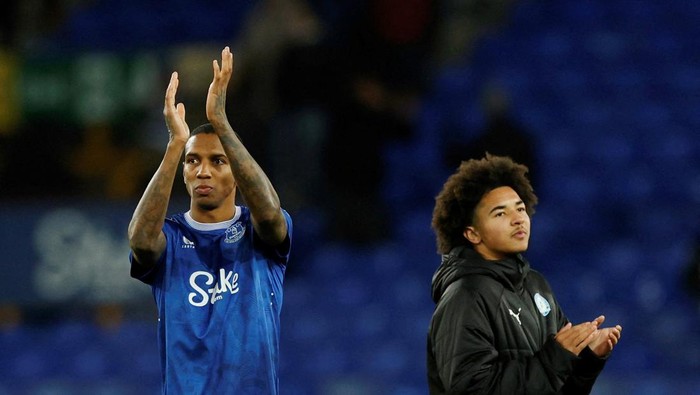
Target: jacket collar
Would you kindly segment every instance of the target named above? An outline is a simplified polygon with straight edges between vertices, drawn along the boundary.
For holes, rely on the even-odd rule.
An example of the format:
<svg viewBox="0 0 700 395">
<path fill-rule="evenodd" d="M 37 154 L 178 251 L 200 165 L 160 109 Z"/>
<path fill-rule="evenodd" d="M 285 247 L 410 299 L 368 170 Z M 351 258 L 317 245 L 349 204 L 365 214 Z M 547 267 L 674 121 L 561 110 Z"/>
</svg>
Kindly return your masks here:
<svg viewBox="0 0 700 395">
<path fill-rule="evenodd" d="M 442 262 L 433 277 L 432 289 L 433 299 L 436 303 L 450 284 L 463 277 L 470 275 L 485 275 L 493 278 L 500 282 L 504 287 L 513 291 L 522 290 L 524 280 L 530 269 L 529 264 L 520 253 L 501 260 L 491 261 L 485 259 L 470 247 L 460 246 L 455 248 L 448 254 L 442 256 Z"/>
</svg>

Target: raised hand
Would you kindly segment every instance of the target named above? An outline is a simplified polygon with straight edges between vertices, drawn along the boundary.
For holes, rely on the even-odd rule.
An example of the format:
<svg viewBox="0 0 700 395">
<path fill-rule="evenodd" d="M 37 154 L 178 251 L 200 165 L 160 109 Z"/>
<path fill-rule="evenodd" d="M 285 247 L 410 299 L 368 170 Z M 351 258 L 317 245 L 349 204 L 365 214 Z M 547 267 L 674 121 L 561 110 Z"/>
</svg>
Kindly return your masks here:
<svg viewBox="0 0 700 395">
<path fill-rule="evenodd" d="M 555 339 L 561 346 L 570 352 L 578 356 L 583 349 L 595 338 L 598 325 L 598 322 L 595 320 L 591 322 L 585 322 L 574 326 L 570 323 L 568 323 L 556 334 Z"/>
<path fill-rule="evenodd" d="M 206 103 L 206 113 L 208 121 L 218 130 L 228 122 L 226 112 L 226 97 L 227 87 L 233 72 L 233 54 L 227 45 L 222 51 L 221 67 L 215 59 L 213 62 L 213 69 L 214 75 L 213 80 L 209 87 Z"/>
<path fill-rule="evenodd" d="M 174 140 L 187 141 L 190 133 L 189 128 L 185 120 L 185 107 L 183 103 L 176 103 L 175 97 L 179 83 L 178 74 L 177 72 L 173 72 L 168 86 L 166 92 L 163 113 L 168 130 L 170 134 L 170 141 Z"/>
<path fill-rule="evenodd" d="M 588 346 L 598 357 L 604 357 L 610 354 L 617 343 L 618 343 L 621 336 L 622 327 L 619 324 L 614 327 L 610 327 L 598 329 L 594 337 Z M 601 316 L 596 319 L 599 327 L 604 322 L 605 316 Z"/>
</svg>

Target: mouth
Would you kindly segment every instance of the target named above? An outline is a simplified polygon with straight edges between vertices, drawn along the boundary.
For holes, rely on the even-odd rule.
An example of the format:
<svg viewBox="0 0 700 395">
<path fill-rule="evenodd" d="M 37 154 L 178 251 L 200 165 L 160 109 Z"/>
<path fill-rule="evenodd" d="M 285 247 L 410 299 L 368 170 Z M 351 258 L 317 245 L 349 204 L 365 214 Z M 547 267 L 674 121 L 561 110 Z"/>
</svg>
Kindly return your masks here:
<svg viewBox="0 0 700 395">
<path fill-rule="evenodd" d="M 213 189 L 213 187 L 205 185 L 201 185 L 194 188 L 194 192 L 195 192 L 199 195 L 203 195 L 205 196 L 209 194 Z"/>
<path fill-rule="evenodd" d="M 521 229 L 516 231 L 511 236 L 519 239 L 522 239 L 527 237 L 527 233 L 525 230 Z"/>
</svg>

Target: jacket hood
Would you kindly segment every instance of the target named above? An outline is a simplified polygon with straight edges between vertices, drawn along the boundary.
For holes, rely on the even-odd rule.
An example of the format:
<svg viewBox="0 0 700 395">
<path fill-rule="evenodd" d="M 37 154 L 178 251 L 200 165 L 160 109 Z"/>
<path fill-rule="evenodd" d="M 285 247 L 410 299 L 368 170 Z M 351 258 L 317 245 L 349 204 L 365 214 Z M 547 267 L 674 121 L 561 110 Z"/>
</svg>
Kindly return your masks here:
<svg viewBox="0 0 700 395">
<path fill-rule="evenodd" d="M 475 251 L 467 246 L 460 246 L 454 248 L 451 252 L 442 256 L 441 264 L 433 276 L 432 283 L 432 298 L 434 302 L 438 302 L 449 285 L 463 277 L 471 275 L 485 275 L 498 281 L 505 287 L 514 291 L 522 288 L 524 279 L 530 269 L 529 264 L 520 254 L 502 260 L 494 261 L 486 260 Z"/>
</svg>

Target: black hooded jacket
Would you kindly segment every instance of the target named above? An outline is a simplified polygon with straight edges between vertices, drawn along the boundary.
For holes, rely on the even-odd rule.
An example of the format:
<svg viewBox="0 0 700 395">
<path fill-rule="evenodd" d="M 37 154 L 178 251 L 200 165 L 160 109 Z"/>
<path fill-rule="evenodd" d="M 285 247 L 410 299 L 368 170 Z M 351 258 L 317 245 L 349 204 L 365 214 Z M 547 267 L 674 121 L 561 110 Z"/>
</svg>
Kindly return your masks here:
<svg viewBox="0 0 700 395">
<path fill-rule="evenodd" d="M 555 334 L 568 322 L 544 277 L 530 267 L 521 255 L 498 261 L 487 261 L 471 248 L 458 246 L 450 254 L 444 255 L 440 266 L 433 277 L 432 297 L 436 304 L 429 330 L 428 341 L 428 375 L 430 394 L 439 394 L 588 394 L 605 363 L 586 347 L 578 357 L 560 346 L 554 339 Z"/>
</svg>

